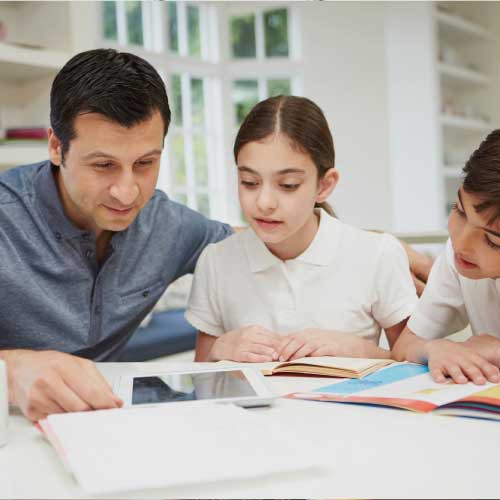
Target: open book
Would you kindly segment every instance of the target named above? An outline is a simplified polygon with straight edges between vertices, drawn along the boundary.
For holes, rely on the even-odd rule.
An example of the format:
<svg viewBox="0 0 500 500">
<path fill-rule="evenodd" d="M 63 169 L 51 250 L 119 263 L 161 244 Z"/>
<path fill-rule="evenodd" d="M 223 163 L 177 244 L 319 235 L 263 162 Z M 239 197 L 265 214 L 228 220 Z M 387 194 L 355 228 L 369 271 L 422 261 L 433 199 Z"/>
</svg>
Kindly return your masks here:
<svg viewBox="0 0 500 500">
<path fill-rule="evenodd" d="M 319 388 L 307 393 L 291 393 L 287 398 L 344 403 L 355 403 L 398 408 L 427 413 L 432 411 L 440 414 L 464 416 L 500 420 L 500 384 L 494 384 L 488 383 L 483 386 L 477 386 L 472 383 L 462 384 L 456 384 L 450 381 L 444 384 L 434 382 L 429 374 L 427 366 L 406 363 L 402 363 L 391 366 L 372 374 L 361 380 L 352 380 L 342 381 Z"/>
<path fill-rule="evenodd" d="M 346 358 L 329 356 L 324 357 L 307 357 L 301 358 L 288 362 L 269 364 L 269 367 L 262 369 L 262 373 L 267 376 L 279 374 L 303 374 L 334 377 L 349 378 L 360 378 L 394 362 L 389 359 Z"/>
</svg>

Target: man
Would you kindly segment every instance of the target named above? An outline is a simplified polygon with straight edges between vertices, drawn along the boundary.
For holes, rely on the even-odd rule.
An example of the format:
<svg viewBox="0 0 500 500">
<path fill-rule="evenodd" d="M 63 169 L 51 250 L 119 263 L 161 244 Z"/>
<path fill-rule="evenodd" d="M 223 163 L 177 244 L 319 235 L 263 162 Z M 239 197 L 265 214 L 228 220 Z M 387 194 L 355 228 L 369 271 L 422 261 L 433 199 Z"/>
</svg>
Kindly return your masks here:
<svg viewBox="0 0 500 500">
<path fill-rule="evenodd" d="M 9 381 L 9 401 L 18 405 L 28 418 L 36 421 L 49 413 L 118 407 L 122 405 L 92 361 L 114 360 L 143 319 L 170 283 L 182 275 L 193 272 L 198 256 L 207 244 L 221 240 L 231 234 L 230 226 L 206 218 L 182 205 L 170 201 L 166 195 L 155 189 L 165 137 L 170 121 L 170 111 L 164 84 L 152 66 L 137 56 L 108 49 L 99 49 L 78 54 L 67 63 L 55 78 L 51 92 L 51 127 L 48 131 L 49 161 L 10 170 L 0 176 L 0 356 L 7 362 Z M 417 256 L 413 261 L 426 272 L 426 263 Z"/>
</svg>

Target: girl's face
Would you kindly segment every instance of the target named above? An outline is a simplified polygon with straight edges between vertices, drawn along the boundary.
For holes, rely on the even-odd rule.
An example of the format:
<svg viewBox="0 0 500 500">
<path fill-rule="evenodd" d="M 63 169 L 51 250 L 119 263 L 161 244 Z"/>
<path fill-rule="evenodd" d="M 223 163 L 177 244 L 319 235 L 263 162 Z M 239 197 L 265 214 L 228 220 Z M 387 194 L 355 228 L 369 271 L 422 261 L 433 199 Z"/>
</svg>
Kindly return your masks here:
<svg viewBox="0 0 500 500">
<path fill-rule="evenodd" d="M 481 198 L 466 192 L 461 187 L 458 192 L 457 201 L 449 216 L 448 228 L 452 243 L 457 271 L 463 276 L 470 279 L 500 278 L 500 221 L 488 226 L 488 212 L 477 213 L 473 206 L 481 202 Z"/>
<path fill-rule="evenodd" d="M 308 155 L 293 147 L 289 139 L 281 134 L 274 134 L 262 141 L 249 143 L 242 147 L 237 157 L 239 184 L 239 199 L 245 217 L 258 236 L 276 256 L 284 260 L 295 258 L 307 248 L 316 234 L 318 223 L 314 211 L 315 203 L 325 201 L 336 185 L 338 178 L 336 169 L 330 169 L 324 177 L 319 180 L 316 166 Z"/>
</svg>

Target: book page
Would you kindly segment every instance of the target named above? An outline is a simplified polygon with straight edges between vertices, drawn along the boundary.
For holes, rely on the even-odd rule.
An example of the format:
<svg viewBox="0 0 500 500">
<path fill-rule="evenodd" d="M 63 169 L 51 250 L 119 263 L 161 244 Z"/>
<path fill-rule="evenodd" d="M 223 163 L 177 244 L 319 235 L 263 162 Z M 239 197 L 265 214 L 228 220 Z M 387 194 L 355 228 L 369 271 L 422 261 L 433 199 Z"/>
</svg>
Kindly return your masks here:
<svg viewBox="0 0 500 500">
<path fill-rule="evenodd" d="M 357 372 L 361 372 L 379 364 L 391 364 L 393 360 L 361 358 L 351 358 L 328 356 L 322 357 L 309 357 L 299 358 L 289 362 L 279 363 L 283 366 L 288 365 L 302 364 L 350 370 Z"/>
<path fill-rule="evenodd" d="M 381 398 L 389 400 L 407 400 L 428 403 L 428 409 L 458 400 L 491 387 L 495 387 L 495 384 L 488 383 L 483 386 L 478 386 L 472 383 L 462 384 L 455 384 L 450 381 L 444 384 L 437 383 L 433 381 L 426 366 L 405 363 L 389 367 L 369 375 L 363 379 L 344 381 L 317 389 L 313 392 L 324 394 L 344 396 L 347 400 L 351 396 L 358 398 L 372 398 L 374 403 L 379 403 Z M 411 408 L 411 404 L 404 406 Z M 414 409 L 421 409 L 417 405 Z"/>
</svg>

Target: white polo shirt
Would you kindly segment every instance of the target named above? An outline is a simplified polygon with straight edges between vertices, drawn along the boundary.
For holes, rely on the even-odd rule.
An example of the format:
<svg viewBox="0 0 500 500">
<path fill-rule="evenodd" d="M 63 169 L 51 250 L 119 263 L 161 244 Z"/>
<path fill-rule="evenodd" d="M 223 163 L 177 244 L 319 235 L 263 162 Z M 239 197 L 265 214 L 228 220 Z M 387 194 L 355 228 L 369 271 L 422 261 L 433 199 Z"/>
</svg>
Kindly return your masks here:
<svg viewBox="0 0 500 500">
<path fill-rule="evenodd" d="M 500 337 L 500 279 L 484 279 L 474 280 L 463 277 L 457 271 L 454 261 L 454 254 L 450 239 L 445 249 L 433 265 L 426 288 L 416 309 L 408 322 L 408 326 L 416 335 L 429 339 L 440 338 L 461 330 L 470 323 L 473 334 L 487 333 L 495 336 Z"/>
<path fill-rule="evenodd" d="M 257 325 L 282 334 L 309 328 L 329 329 L 344 332 L 355 333 L 378 344 L 381 329 L 393 326 L 412 314 L 417 301 L 416 292 L 411 278 L 407 256 L 399 242 L 391 235 L 368 232 L 346 225 L 320 209 L 320 223 L 316 236 L 308 248 L 295 259 L 283 261 L 274 256 L 251 229 L 235 234 L 220 242 L 206 247 L 198 261 L 185 318 L 199 330 L 215 336 L 246 326 Z"/>
</svg>

